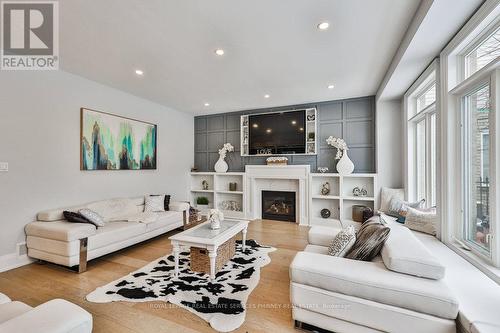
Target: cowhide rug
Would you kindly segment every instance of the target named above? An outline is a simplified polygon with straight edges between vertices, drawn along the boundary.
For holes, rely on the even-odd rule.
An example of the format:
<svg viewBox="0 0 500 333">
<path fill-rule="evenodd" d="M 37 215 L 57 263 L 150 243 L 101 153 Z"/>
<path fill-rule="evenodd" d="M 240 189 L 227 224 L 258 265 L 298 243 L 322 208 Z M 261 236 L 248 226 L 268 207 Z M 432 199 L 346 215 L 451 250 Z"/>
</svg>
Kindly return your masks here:
<svg viewBox="0 0 500 333">
<path fill-rule="evenodd" d="M 236 255 L 217 273 L 214 281 L 210 281 L 208 274 L 192 272 L 189 268 L 189 254 L 188 249 L 180 253 L 179 265 L 180 273 L 176 279 L 174 275 L 174 256 L 170 255 L 163 257 L 128 275 L 95 290 L 86 297 L 89 302 L 104 303 L 118 301 L 140 302 L 155 301 L 161 300 L 175 304 L 188 310 L 207 321 L 216 330 L 223 332 L 228 332 L 236 329 L 243 324 L 245 317 L 245 308 L 247 300 L 251 292 L 257 285 L 260 279 L 260 268 L 271 262 L 269 255 L 275 248 L 260 245 L 253 240 L 247 240 L 245 252 L 242 252 L 241 240 L 236 242 Z"/>
</svg>

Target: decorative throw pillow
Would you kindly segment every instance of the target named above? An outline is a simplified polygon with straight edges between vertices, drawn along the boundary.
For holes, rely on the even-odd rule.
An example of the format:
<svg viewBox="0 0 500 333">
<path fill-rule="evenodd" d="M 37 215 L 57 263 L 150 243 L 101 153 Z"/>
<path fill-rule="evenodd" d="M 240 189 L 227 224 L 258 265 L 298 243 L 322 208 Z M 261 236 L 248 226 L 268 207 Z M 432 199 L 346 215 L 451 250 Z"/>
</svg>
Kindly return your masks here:
<svg viewBox="0 0 500 333">
<path fill-rule="evenodd" d="M 385 213 L 389 212 L 389 205 L 392 198 L 396 198 L 402 200 L 404 200 L 404 189 L 396 189 L 392 188 L 382 187 L 381 192 L 381 199 L 380 208 L 379 210 Z"/>
<path fill-rule="evenodd" d="M 433 235 L 436 235 L 437 215 L 435 212 L 429 211 L 425 211 L 414 209 L 410 207 L 407 212 L 406 219 L 404 225 L 413 230 Z"/>
<path fill-rule="evenodd" d="M 145 197 L 145 201 L 144 212 L 161 212 L 165 211 L 164 206 L 164 196 L 162 195 L 146 195 Z"/>
<path fill-rule="evenodd" d="M 164 209 L 165 211 L 169 211 L 170 210 L 169 205 L 170 205 L 171 195 L 165 195 L 164 200 Z"/>
<path fill-rule="evenodd" d="M 347 258 L 356 260 L 369 261 L 373 260 L 380 252 L 386 239 L 388 238 L 390 232 L 390 228 L 385 226 L 379 222 L 373 221 L 371 222 L 367 222 L 363 224 L 357 234 L 355 243 L 345 256 Z"/>
<path fill-rule="evenodd" d="M 356 235 L 355 230 L 353 226 L 348 226 L 339 232 L 333 240 L 328 249 L 328 254 L 332 256 L 342 257 L 351 249 L 354 244 L 356 240 Z"/>
<path fill-rule="evenodd" d="M 81 223 L 92 223 L 80 214 L 76 212 L 67 211 L 63 211 L 63 214 L 65 218 L 68 222 Z"/>
<path fill-rule="evenodd" d="M 77 212 L 85 218 L 91 223 L 97 226 L 98 227 L 103 227 L 105 224 L 103 217 L 96 212 L 87 208 L 83 209 L 81 209 Z"/>
<path fill-rule="evenodd" d="M 401 200 L 397 198 L 392 198 L 390 202 L 389 207 L 387 214 L 395 217 L 406 216 L 406 213 L 409 207 L 412 208 L 421 208 L 425 202 L 425 199 L 415 202 L 412 203 Z"/>
<path fill-rule="evenodd" d="M 159 196 L 164 198 L 164 211 L 169 211 L 170 209 L 169 207 L 170 203 L 171 195 L 160 195 L 154 194 L 156 195 L 149 195 L 152 196 Z"/>
</svg>

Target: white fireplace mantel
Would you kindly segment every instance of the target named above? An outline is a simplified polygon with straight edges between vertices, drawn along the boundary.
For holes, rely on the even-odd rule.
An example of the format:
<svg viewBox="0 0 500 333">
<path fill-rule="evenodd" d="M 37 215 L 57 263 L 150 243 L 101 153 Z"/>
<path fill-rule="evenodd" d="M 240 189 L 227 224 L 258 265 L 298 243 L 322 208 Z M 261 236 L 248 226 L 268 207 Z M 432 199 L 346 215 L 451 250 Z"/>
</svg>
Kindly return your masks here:
<svg viewBox="0 0 500 333">
<path fill-rule="evenodd" d="M 264 190 L 279 191 L 294 191 L 296 194 L 296 218 L 298 224 L 305 225 L 309 225 L 308 219 L 309 215 L 308 210 L 309 202 L 308 193 L 310 166 L 306 165 L 266 166 L 268 165 L 247 165 L 245 169 L 247 201 L 246 205 L 247 209 L 246 215 L 251 218 L 256 219 L 262 218 L 261 194 Z"/>
</svg>

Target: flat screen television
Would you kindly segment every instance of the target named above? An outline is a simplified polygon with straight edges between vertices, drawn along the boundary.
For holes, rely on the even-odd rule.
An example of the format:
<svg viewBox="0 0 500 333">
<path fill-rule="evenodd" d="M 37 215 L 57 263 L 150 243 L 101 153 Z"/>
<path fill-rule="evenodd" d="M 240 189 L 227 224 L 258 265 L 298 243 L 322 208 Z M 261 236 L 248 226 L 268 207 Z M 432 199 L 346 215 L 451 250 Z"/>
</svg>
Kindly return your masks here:
<svg viewBox="0 0 500 333">
<path fill-rule="evenodd" d="M 298 110 L 296 111 L 291 111 L 249 115 L 248 120 L 249 135 L 248 139 L 249 147 L 249 155 L 298 154 L 306 154 L 306 110 Z"/>
</svg>

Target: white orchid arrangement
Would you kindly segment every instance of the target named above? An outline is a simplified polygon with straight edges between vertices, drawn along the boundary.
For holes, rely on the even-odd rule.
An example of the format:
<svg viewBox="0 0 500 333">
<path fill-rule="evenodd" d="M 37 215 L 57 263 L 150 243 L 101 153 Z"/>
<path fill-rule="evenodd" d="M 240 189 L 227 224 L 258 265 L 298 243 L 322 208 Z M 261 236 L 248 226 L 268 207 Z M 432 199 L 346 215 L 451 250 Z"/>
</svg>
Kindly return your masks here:
<svg viewBox="0 0 500 333">
<path fill-rule="evenodd" d="M 224 219 L 224 215 L 220 210 L 216 209 L 210 209 L 208 213 L 208 219 L 210 222 L 213 221 L 223 221 Z"/>
<path fill-rule="evenodd" d="M 233 152 L 234 150 L 234 146 L 230 143 L 225 143 L 222 148 L 218 151 L 221 158 L 224 159 L 226 156 L 228 152 Z"/>
<path fill-rule="evenodd" d="M 326 139 L 327 144 L 336 148 L 337 148 L 337 153 L 335 159 L 337 159 L 337 160 L 341 158 L 343 154 L 343 152 L 348 150 L 347 144 L 346 143 L 343 139 L 339 138 L 335 138 L 332 136 L 331 136 Z"/>
</svg>

